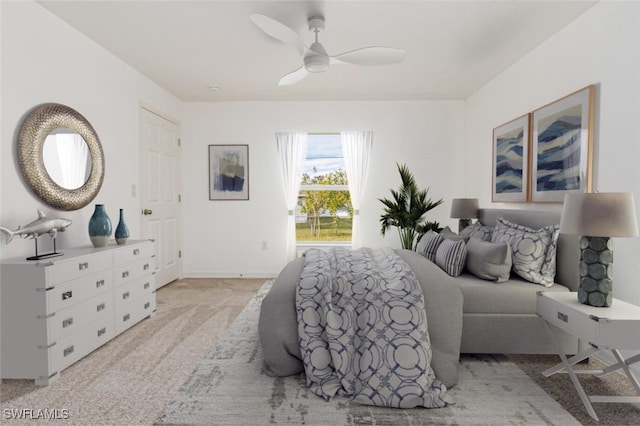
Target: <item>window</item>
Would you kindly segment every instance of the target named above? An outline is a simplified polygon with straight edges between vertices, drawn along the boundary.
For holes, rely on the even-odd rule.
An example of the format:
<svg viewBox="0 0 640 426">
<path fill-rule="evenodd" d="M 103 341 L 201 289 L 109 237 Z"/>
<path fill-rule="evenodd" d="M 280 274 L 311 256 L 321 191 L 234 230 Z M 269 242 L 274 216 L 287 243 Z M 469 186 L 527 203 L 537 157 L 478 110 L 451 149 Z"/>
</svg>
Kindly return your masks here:
<svg viewBox="0 0 640 426">
<path fill-rule="evenodd" d="M 340 134 L 308 134 L 307 156 L 304 163 L 302 182 L 296 213 L 296 241 L 300 243 L 313 242 L 340 243 L 351 242 L 353 213 L 349 192 Z"/>
</svg>

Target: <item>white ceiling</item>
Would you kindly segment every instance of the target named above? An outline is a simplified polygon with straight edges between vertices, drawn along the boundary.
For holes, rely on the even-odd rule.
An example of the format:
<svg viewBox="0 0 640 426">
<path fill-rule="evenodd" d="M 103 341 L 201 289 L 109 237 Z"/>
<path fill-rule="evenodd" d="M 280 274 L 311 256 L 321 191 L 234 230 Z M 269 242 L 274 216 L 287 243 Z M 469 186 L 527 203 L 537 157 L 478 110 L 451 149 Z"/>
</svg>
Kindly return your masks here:
<svg viewBox="0 0 640 426">
<path fill-rule="evenodd" d="M 399 0 L 377 1 L 214 1 L 44 1 L 39 3 L 183 101 L 272 100 L 393 100 L 464 99 L 592 6 L 594 1 L 484 1 L 403 1 Z M 279 77 L 301 66 L 301 59 L 294 49 L 265 35 L 249 19 L 250 13 L 260 13 L 280 21 L 300 34 L 308 45 L 313 40 L 306 21 L 310 15 L 321 14 L 326 17 L 326 29 L 319 37 L 330 55 L 370 45 L 399 47 L 407 50 L 407 59 L 400 64 L 371 67 L 351 65 L 333 65 L 326 73 L 314 74 L 292 86 L 277 87 Z M 210 85 L 220 87 L 217 91 L 209 90 Z"/>
</svg>

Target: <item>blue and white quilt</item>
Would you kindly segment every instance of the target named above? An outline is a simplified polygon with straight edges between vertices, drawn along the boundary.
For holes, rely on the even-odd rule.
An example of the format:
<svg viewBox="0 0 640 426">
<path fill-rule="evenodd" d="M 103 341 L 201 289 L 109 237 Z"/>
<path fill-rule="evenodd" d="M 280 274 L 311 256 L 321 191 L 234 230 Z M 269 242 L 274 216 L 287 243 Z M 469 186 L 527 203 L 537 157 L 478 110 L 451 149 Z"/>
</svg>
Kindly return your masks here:
<svg viewBox="0 0 640 426">
<path fill-rule="evenodd" d="M 308 385 L 313 392 L 326 399 L 338 394 L 348 396 L 360 404 L 400 408 L 425 407 L 429 408 L 444 407 L 451 403 L 443 383 L 436 378 L 431 367 L 431 349 L 422 290 L 415 275 L 408 265 L 391 248 L 349 250 L 336 248 L 328 251 L 312 249 L 306 251 L 304 265 L 296 293 L 296 306 L 300 344 Z"/>
</svg>

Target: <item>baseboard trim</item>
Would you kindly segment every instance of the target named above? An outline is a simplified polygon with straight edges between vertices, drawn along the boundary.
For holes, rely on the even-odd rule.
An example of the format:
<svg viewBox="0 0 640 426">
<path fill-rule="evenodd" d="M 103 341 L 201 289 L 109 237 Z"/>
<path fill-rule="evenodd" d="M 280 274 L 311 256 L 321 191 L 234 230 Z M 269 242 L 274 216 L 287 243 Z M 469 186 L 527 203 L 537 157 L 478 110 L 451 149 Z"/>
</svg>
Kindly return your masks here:
<svg viewBox="0 0 640 426">
<path fill-rule="evenodd" d="M 199 272 L 194 272 L 184 273 L 184 278 L 250 278 L 254 279 L 261 278 L 269 279 L 276 278 L 280 272 L 217 272 L 203 271 Z"/>
</svg>

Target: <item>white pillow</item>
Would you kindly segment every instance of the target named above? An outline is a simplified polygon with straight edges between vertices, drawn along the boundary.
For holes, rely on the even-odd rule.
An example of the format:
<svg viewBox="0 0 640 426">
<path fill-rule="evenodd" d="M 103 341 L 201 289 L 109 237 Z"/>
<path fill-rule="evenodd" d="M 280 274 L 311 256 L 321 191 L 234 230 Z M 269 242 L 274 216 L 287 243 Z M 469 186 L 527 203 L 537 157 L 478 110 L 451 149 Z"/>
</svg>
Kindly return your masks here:
<svg viewBox="0 0 640 426">
<path fill-rule="evenodd" d="M 555 261 L 557 241 L 559 233 L 559 225 L 549 225 L 538 230 L 534 230 L 525 226 L 514 224 L 501 217 L 497 220 L 492 237 L 492 242 L 509 242 L 512 252 L 512 271 L 528 281 L 548 287 L 554 285 L 555 273 Z"/>
</svg>

